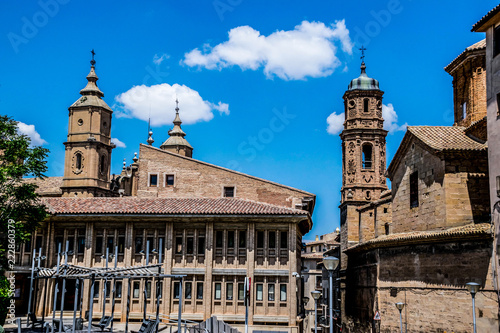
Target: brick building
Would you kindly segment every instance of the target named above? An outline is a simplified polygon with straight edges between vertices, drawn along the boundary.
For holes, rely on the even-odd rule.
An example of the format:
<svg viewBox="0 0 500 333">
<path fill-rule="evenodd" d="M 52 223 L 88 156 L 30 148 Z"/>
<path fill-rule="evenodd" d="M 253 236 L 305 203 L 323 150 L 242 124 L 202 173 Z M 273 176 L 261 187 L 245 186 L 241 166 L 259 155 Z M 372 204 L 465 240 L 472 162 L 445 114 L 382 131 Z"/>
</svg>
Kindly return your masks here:
<svg viewBox="0 0 500 333">
<path fill-rule="evenodd" d="M 51 213 L 33 237 L 34 241 L 19 247 L 17 254 L 19 284 L 27 288 L 25 276 L 30 267 L 32 247 L 47 257 L 46 266 L 53 267 L 57 261 L 57 249 L 68 242 L 71 253 L 68 258 L 70 264 L 88 267 L 104 267 L 106 250 L 112 253 L 118 248 L 117 257 L 110 257 L 110 265 L 121 267 L 147 264 L 145 253 L 149 247 L 149 264 L 158 264 L 161 243 L 162 273 L 187 275 L 183 282 L 183 319 L 202 321 L 213 315 L 237 327 L 244 324 L 245 316 L 243 285 L 246 276 L 252 280 L 249 313 L 250 330 L 275 330 L 297 333 L 301 325 L 297 300 L 302 288 L 296 277 L 301 269 L 302 236 L 311 229 L 315 195 L 307 192 L 193 159 L 193 148 L 185 138 L 178 106 L 173 128 L 160 148 L 154 147 L 151 131 L 147 145 L 142 144 L 131 165 L 124 165 L 122 173 L 116 177 L 110 177 L 112 111 L 102 99 L 104 95 L 98 88 L 93 60 L 87 86 L 80 92 L 82 96 L 69 108 L 69 124 L 64 177 L 52 177 L 38 182 L 40 193 Z M 138 280 L 133 282 L 131 293 L 131 319 L 142 319 L 143 312 L 154 313 L 156 293 L 150 281 Z M 179 282 L 168 280 L 161 287 L 160 313 L 176 319 L 179 300 Z M 100 282 L 91 296 L 89 283 L 84 284 L 83 312 L 93 303 L 93 318 L 101 318 L 103 305 L 110 314 L 110 296 L 102 293 L 104 281 Z M 39 284 L 38 316 L 44 308 L 47 316 L 52 312 L 54 280 L 47 285 Z M 127 290 L 119 280 L 115 316 L 125 320 Z M 64 310 L 73 310 L 74 282 L 68 281 Z M 42 306 L 44 288 L 48 288 L 46 306 Z M 144 296 L 148 300 L 144 309 Z M 107 285 L 108 292 L 114 286 Z"/>
<path fill-rule="evenodd" d="M 365 161 L 367 155 L 360 149 L 367 141 L 380 148 L 383 136 L 377 137 L 361 116 L 353 122 L 348 99 L 346 103 L 346 119 L 341 137 L 344 160 L 341 212 L 341 231 L 342 319 L 344 332 L 391 332 L 399 330 L 399 312 L 394 304 L 398 302 L 406 303 L 403 312 L 403 328 L 409 332 L 468 332 L 472 330 L 471 297 L 465 286 L 466 282 L 478 282 L 482 287 L 476 298 L 478 331 L 493 332 L 499 329 L 497 288 L 492 273 L 494 238 L 491 228 L 488 158 L 488 132 L 486 126 L 486 99 L 485 42 L 481 41 L 468 48 L 445 69 L 453 78 L 455 120 L 453 126 L 409 126 L 405 135 L 393 159 L 380 178 L 363 178 L 355 166 Z M 357 94 L 377 97 L 378 83 L 371 85 L 357 85 Z M 374 149 L 371 159 L 381 167 L 385 164 L 384 149 Z M 370 184 L 380 184 L 380 190 L 370 197 L 362 195 Z M 355 144 L 351 144 L 346 133 L 356 131 Z M 384 190 L 386 176 L 391 180 L 392 189 Z M 383 124 L 381 113 L 376 122 Z M 351 94 L 352 82 L 346 94 Z M 346 184 L 352 184 L 346 193 Z M 365 182 L 351 181 L 360 178 Z M 381 319 L 375 320 L 377 312 Z"/>
</svg>

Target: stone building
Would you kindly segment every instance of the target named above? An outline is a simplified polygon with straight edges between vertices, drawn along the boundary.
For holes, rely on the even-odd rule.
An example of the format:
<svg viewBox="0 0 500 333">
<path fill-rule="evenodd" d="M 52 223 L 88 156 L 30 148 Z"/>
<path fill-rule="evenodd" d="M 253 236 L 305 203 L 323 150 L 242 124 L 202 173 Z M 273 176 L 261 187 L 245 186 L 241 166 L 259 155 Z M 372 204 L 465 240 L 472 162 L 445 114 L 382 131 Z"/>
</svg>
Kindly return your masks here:
<svg viewBox="0 0 500 333">
<path fill-rule="evenodd" d="M 348 150 L 349 144 L 345 132 L 349 130 L 350 114 L 346 104 L 344 131 L 341 135 L 344 160 L 341 212 L 341 258 L 342 322 L 345 332 L 392 332 L 399 329 L 399 314 L 395 302 L 404 302 L 403 325 L 408 332 L 468 332 L 472 330 L 471 297 L 464 284 L 477 281 L 482 287 L 476 298 L 478 331 L 499 331 L 497 290 L 492 273 L 492 255 L 494 239 L 491 229 L 490 202 L 488 159 L 489 139 L 486 127 L 485 83 L 488 79 L 485 70 L 485 48 L 483 40 L 469 47 L 445 69 L 453 76 L 455 122 L 452 126 L 410 126 L 386 172 L 384 149 L 375 150 L 372 160 L 384 167 L 381 177 L 372 179 L 380 185 L 374 197 L 360 196 L 369 182 L 354 183 L 350 190 L 359 196 L 347 196 L 345 186 L 351 182 L 354 163 L 345 162 L 366 160 L 364 152 L 359 149 Z M 365 131 L 375 141 L 372 128 L 365 129 L 361 120 L 355 127 L 359 134 L 358 145 L 362 146 Z M 376 85 L 357 86 L 365 95 L 378 90 L 378 81 Z M 391 180 L 392 190 L 385 188 L 385 175 Z M 345 208 L 350 200 L 358 201 L 350 210 Z M 381 115 L 377 121 L 381 128 L 384 122 Z M 378 138 L 379 144 L 386 135 L 381 134 Z M 350 83 L 347 95 L 355 84 Z"/>
<path fill-rule="evenodd" d="M 149 264 L 157 264 L 162 252 L 162 273 L 187 275 L 183 282 L 183 319 L 202 321 L 213 315 L 237 327 L 244 324 L 245 316 L 243 285 L 245 277 L 251 277 L 249 317 L 250 330 L 298 332 L 300 328 L 298 296 L 302 292 L 296 276 L 301 269 L 302 237 L 311 229 L 315 195 L 307 192 L 193 159 L 193 148 L 185 138 L 178 105 L 173 127 L 167 140 L 158 148 L 154 147 L 151 131 L 147 145 L 142 144 L 131 165 L 124 165 L 121 175 L 109 177 L 112 145 L 110 138 L 112 111 L 102 99 L 103 95 L 96 84 L 95 64 L 93 60 L 87 86 L 80 92 L 82 96 L 69 109 L 69 124 L 64 177 L 52 177 L 36 183 L 50 214 L 33 237 L 34 241 L 19 248 L 17 254 L 17 272 L 20 279 L 30 266 L 32 247 L 47 257 L 46 266 L 53 267 L 57 261 L 57 249 L 67 243 L 72 253 L 68 258 L 70 264 L 88 267 L 104 267 L 107 249 L 112 254 L 117 246 L 117 256 L 110 258 L 109 265 L 121 267 L 147 264 L 145 253 L 149 247 Z M 154 313 L 156 292 L 150 281 L 138 280 L 133 282 L 131 293 L 131 319 L 142 319 L 143 313 Z M 83 312 L 93 303 L 93 318 L 101 318 L 103 305 L 110 314 L 110 295 L 103 292 L 103 281 L 99 281 L 94 294 L 90 295 L 89 283 L 84 284 Z M 179 282 L 167 279 L 161 288 L 160 312 L 175 319 L 179 301 Z M 48 298 L 43 308 L 43 297 L 38 297 L 38 316 L 44 308 L 47 316 L 52 312 L 53 296 L 53 280 L 47 285 L 39 284 L 39 296 L 48 288 Z M 127 288 L 118 280 L 115 317 L 125 319 Z M 74 283 L 68 282 L 64 310 L 73 310 Z M 144 309 L 144 296 L 148 300 Z"/>
</svg>

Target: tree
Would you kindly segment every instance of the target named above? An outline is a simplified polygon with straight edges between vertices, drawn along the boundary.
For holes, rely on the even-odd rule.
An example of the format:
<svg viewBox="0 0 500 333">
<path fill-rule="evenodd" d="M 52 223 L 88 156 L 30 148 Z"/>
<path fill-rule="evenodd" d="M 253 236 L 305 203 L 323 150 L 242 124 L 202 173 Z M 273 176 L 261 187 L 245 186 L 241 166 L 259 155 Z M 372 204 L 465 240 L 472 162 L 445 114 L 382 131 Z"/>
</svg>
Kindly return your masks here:
<svg viewBox="0 0 500 333">
<path fill-rule="evenodd" d="M 37 185 L 33 183 L 27 183 L 23 181 L 23 177 L 45 178 L 44 174 L 47 170 L 46 160 L 49 150 L 42 147 L 32 147 L 30 138 L 18 132 L 17 122 L 9 117 L 0 115 L 0 229 L 2 236 L 0 242 L 0 272 L 11 268 L 12 263 L 8 261 L 9 238 L 7 236 L 10 228 L 15 227 L 15 242 L 20 244 L 30 239 L 32 234 L 47 215 L 46 207 L 40 200 L 36 191 Z"/>
</svg>

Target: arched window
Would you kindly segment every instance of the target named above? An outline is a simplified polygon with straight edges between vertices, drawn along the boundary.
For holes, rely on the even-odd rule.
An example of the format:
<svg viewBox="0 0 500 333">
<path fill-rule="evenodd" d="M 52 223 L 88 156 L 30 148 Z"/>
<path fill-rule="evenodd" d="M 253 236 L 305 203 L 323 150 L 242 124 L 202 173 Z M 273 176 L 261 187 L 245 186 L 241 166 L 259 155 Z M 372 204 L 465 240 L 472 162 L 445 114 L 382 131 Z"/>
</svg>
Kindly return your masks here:
<svg viewBox="0 0 500 333">
<path fill-rule="evenodd" d="M 80 170 L 82 167 L 82 157 L 81 153 L 76 153 L 75 157 L 76 161 L 75 166 L 77 170 Z"/>
<path fill-rule="evenodd" d="M 103 174 L 105 173 L 105 155 L 101 155 L 100 162 L 100 173 Z"/>
<path fill-rule="evenodd" d="M 368 112 L 369 110 L 369 99 L 365 98 L 364 101 L 364 112 Z"/>
<path fill-rule="evenodd" d="M 362 161 L 363 169 L 371 169 L 372 167 L 372 146 L 369 144 L 364 144 L 363 147 L 362 151 L 363 157 L 362 155 L 363 160 Z"/>
</svg>

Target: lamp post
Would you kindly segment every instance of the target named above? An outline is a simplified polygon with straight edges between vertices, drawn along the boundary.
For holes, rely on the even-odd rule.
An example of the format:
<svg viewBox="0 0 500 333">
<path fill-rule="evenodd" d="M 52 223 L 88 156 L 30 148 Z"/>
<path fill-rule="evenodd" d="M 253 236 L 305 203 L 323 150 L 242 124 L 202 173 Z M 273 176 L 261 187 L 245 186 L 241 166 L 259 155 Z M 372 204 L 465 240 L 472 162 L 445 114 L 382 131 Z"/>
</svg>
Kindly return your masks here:
<svg viewBox="0 0 500 333">
<path fill-rule="evenodd" d="M 470 282 L 466 284 L 467 288 L 467 289 L 470 293 L 472 297 L 472 304 L 473 324 L 473 333 L 476 333 L 476 326 L 475 307 L 475 295 L 479 290 L 480 285 L 478 283 Z"/>
<path fill-rule="evenodd" d="M 403 309 L 405 304 L 401 302 L 399 302 L 395 304 L 398 310 L 399 310 L 400 318 L 400 329 L 401 333 L 403 333 L 402 320 L 402 309 Z"/>
<path fill-rule="evenodd" d="M 328 332 L 333 333 L 333 273 L 334 271 L 337 267 L 339 263 L 339 259 L 335 257 L 331 256 L 323 258 L 323 264 L 325 267 L 329 272 L 329 317 L 330 328 Z"/>
<path fill-rule="evenodd" d="M 322 292 L 314 290 L 316 291 L 311 291 L 311 295 L 314 300 L 315 308 L 315 325 L 314 327 L 315 331 L 313 332 L 317 333 L 317 302 L 320 297 L 321 297 L 321 293 Z"/>
</svg>

